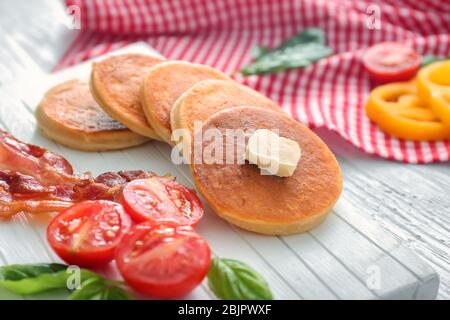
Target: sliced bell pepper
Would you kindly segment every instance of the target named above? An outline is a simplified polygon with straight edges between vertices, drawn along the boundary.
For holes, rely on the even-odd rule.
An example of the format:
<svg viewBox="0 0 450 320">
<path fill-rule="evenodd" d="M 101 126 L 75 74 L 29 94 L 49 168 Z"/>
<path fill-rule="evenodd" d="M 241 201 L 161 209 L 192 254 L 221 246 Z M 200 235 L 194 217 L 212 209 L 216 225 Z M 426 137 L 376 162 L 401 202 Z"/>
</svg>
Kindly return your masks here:
<svg viewBox="0 0 450 320">
<path fill-rule="evenodd" d="M 376 88 L 370 94 L 366 107 L 366 111 L 369 118 L 376 123 L 384 131 L 389 134 L 398 138 L 417 141 L 442 140 L 450 137 L 450 127 L 445 126 L 436 115 L 423 100 L 418 97 L 416 81 L 400 82 L 383 85 Z"/>
<path fill-rule="evenodd" d="M 417 83 L 419 95 L 423 101 L 427 101 L 431 108 L 446 126 L 450 128 L 450 60 L 433 63 L 421 69 L 417 76 Z"/>
<path fill-rule="evenodd" d="M 448 128 L 450 128 L 450 92 L 433 92 L 431 96 L 430 103 L 431 108 L 435 113 Z"/>
<path fill-rule="evenodd" d="M 425 101 L 429 101 L 433 92 L 450 92 L 450 60 L 446 60 L 444 61 L 436 62 L 429 65 L 423 68 L 418 72 L 417 77 L 417 84 L 419 96 Z"/>
</svg>

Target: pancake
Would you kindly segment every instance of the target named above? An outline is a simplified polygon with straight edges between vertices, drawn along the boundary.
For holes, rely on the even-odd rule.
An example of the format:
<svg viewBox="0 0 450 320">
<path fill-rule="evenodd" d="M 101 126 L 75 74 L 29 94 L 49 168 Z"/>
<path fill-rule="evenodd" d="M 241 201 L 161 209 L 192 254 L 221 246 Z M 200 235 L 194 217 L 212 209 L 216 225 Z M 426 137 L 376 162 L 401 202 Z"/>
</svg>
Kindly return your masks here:
<svg viewBox="0 0 450 320">
<path fill-rule="evenodd" d="M 172 61 L 159 64 L 151 69 L 145 78 L 141 90 L 141 102 L 143 109 L 148 121 L 159 136 L 168 143 L 172 145 L 171 136 L 170 113 L 173 105 L 178 98 L 195 84 L 200 81 L 209 79 L 232 80 L 227 76 L 219 71 L 207 66 L 180 61 Z"/>
<path fill-rule="evenodd" d="M 203 127 L 204 131 L 216 127 L 220 132 L 218 137 L 223 139 L 226 150 L 234 150 L 234 157 L 242 156 L 236 150 L 245 150 L 245 142 L 237 143 L 235 149 L 231 145 L 231 139 L 225 142 L 225 129 L 241 129 L 245 131 L 261 129 L 279 130 L 279 136 L 291 139 L 297 142 L 301 149 L 302 156 L 292 176 L 288 177 L 281 177 L 270 175 L 262 175 L 258 167 L 249 163 L 239 164 L 235 162 L 229 165 L 225 163 L 226 152 L 223 151 L 223 164 L 206 164 L 200 153 L 193 152 L 192 159 L 198 154 L 201 161 L 192 161 L 191 168 L 196 187 L 219 216 L 244 229 L 268 235 L 286 235 L 310 230 L 322 222 L 337 200 L 342 190 L 342 179 L 339 166 L 334 156 L 322 140 L 306 127 L 285 114 L 259 108 L 242 107 L 220 111 L 207 120 Z M 203 138 L 200 151 L 207 150 L 213 139 Z M 248 137 L 242 140 L 248 141 Z"/>
<path fill-rule="evenodd" d="M 109 57 L 93 64 L 90 83 L 92 94 L 100 106 L 115 119 L 123 124 L 133 131 L 144 136 L 160 140 L 160 138 L 149 124 L 143 112 L 140 102 L 140 88 L 144 78 L 151 68 L 164 60 L 157 57 L 139 54 L 123 54 Z"/>
<path fill-rule="evenodd" d="M 260 93 L 245 86 L 231 81 L 215 80 L 205 80 L 196 84 L 182 95 L 175 103 L 171 111 L 171 126 L 172 130 L 179 129 L 187 129 L 192 138 L 194 130 L 194 121 L 197 120 L 204 122 L 215 113 L 225 109 L 242 106 L 250 106 L 271 109 L 280 112 L 284 111 L 272 101 Z"/>
<path fill-rule="evenodd" d="M 99 151 L 121 149 L 141 144 L 149 140 L 147 138 L 139 135 L 129 130 L 123 125 L 112 118 L 98 105 L 90 93 L 88 84 L 78 80 L 70 80 L 54 87 L 48 91 L 39 105 L 36 111 L 36 116 L 39 128 L 47 137 L 71 148 L 88 151 Z"/>
</svg>

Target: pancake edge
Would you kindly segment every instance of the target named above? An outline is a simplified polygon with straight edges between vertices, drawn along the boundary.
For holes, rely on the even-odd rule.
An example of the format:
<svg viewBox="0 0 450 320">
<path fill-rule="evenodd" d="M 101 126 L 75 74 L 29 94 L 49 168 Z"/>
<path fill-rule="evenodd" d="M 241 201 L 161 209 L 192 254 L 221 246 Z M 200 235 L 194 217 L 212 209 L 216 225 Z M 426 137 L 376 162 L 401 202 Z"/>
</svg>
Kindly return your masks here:
<svg viewBox="0 0 450 320">
<path fill-rule="evenodd" d="M 219 70 L 207 65 L 178 60 L 174 60 L 172 61 L 166 61 L 154 66 L 149 72 L 142 83 L 140 91 L 141 103 L 144 113 L 148 121 L 157 134 L 166 142 L 172 146 L 176 144 L 171 140 L 172 130 L 172 111 L 169 112 L 169 128 L 161 124 L 158 118 L 152 111 L 152 105 L 148 96 L 146 88 L 149 76 L 154 70 L 158 70 L 160 68 L 164 68 L 168 65 L 172 66 L 182 65 L 192 67 L 205 69 L 212 73 L 223 75 L 223 79 L 213 78 L 201 80 L 191 86 L 191 88 L 199 82 L 212 79 L 213 80 L 234 81 L 228 76 Z M 190 88 L 179 97 L 171 107 L 171 111 L 176 102 L 186 92 L 190 90 Z"/>
<path fill-rule="evenodd" d="M 106 151 L 123 149 L 140 145 L 149 141 L 149 138 L 140 135 L 127 129 L 119 130 L 106 130 L 93 133 L 85 132 L 67 127 L 47 115 L 43 110 L 43 103 L 45 102 L 46 96 L 38 106 L 35 112 L 35 116 L 37 120 L 38 129 L 48 138 L 68 147 L 74 149 L 86 151 Z"/>
<path fill-rule="evenodd" d="M 95 72 L 97 63 L 93 61 L 89 82 L 89 87 L 92 95 L 101 108 L 106 112 L 113 118 L 123 124 L 131 130 L 143 136 L 156 140 L 163 141 L 156 133 L 149 123 L 146 127 L 137 121 L 133 120 L 125 119 L 121 115 L 120 109 L 121 109 L 113 99 L 109 99 L 107 94 L 104 94 L 103 90 L 99 89 L 98 84 L 98 80 L 95 75 Z"/>
<path fill-rule="evenodd" d="M 210 198 L 208 192 L 202 189 L 201 185 L 198 183 L 196 175 L 193 174 L 191 165 L 191 172 L 196 188 L 205 199 L 210 206 L 219 217 L 245 230 L 265 235 L 282 236 L 302 233 L 310 230 L 321 224 L 332 210 L 334 206 L 339 199 L 342 193 L 343 185 L 342 173 L 339 174 L 340 184 L 339 191 L 331 205 L 322 211 L 304 219 L 286 222 L 282 222 L 278 223 L 261 219 L 245 219 L 241 216 L 234 213 L 225 208 L 219 206 L 216 201 Z"/>
<path fill-rule="evenodd" d="M 140 102 L 145 116 L 147 120 L 150 124 L 152 128 L 158 136 L 160 140 L 169 144 L 173 146 L 174 144 L 171 139 L 171 130 L 160 124 L 159 120 L 154 116 L 153 112 L 150 111 L 152 107 L 145 90 L 146 86 L 147 76 L 143 82 L 140 88 Z"/>
</svg>

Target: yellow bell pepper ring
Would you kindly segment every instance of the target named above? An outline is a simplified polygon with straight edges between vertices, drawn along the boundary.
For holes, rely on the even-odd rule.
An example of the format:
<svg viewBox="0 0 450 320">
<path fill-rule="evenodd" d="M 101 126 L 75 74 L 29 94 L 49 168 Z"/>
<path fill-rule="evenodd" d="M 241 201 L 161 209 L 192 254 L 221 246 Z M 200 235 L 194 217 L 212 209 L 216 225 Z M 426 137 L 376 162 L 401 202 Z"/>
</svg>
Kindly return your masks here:
<svg viewBox="0 0 450 320">
<path fill-rule="evenodd" d="M 403 139 L 418 141 L 430 141 L 443 140 L 450 137 L 450 127 L 445 126 L 439 119 L 437 115 L 420 99 L 417 93 L 417 87 L 415 81 L 392 83 L 377 87 L 370 94 L 366 107 L 366 111 L 369 118 L 379 126 L 381 130 L 395 137 Z"/>
<path fill-rule="evenodd" d="M 433 92 L 430 99 L 430 104 L 431 108 L 434 112 L 449 129 L 450 127 L 450 91 L 448 92 Z"/>
<path fill-rule="evenodd" d="M 418 72 L 417 77 L 417 84 L 419 95 L 424 101 L 429 101 L 433 92 L 450 92 L 450 60 L 444 60 L 446 61 L 436 62 L 431 64 L 423 68 Z"/>
</svg>

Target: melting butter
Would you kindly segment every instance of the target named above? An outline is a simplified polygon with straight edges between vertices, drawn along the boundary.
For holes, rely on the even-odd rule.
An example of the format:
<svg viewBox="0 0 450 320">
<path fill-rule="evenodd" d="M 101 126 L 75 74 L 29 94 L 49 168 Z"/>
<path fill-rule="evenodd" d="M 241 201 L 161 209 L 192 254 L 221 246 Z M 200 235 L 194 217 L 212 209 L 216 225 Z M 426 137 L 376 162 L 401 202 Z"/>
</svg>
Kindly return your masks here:
<svg viewBox="0 0 450 320">
<path fill-rule="evenodd" d="M 265 173 L 282 177 L 287 177 L 292 176 L 296 168 L 301 157 L 301 149 L 296 141 L 280 136 L 272 131 L 265 129 L 257 129 L 250 137 L 247 144 L 244 157 L 251 163 L 256 165 Z"/>
</svg>

